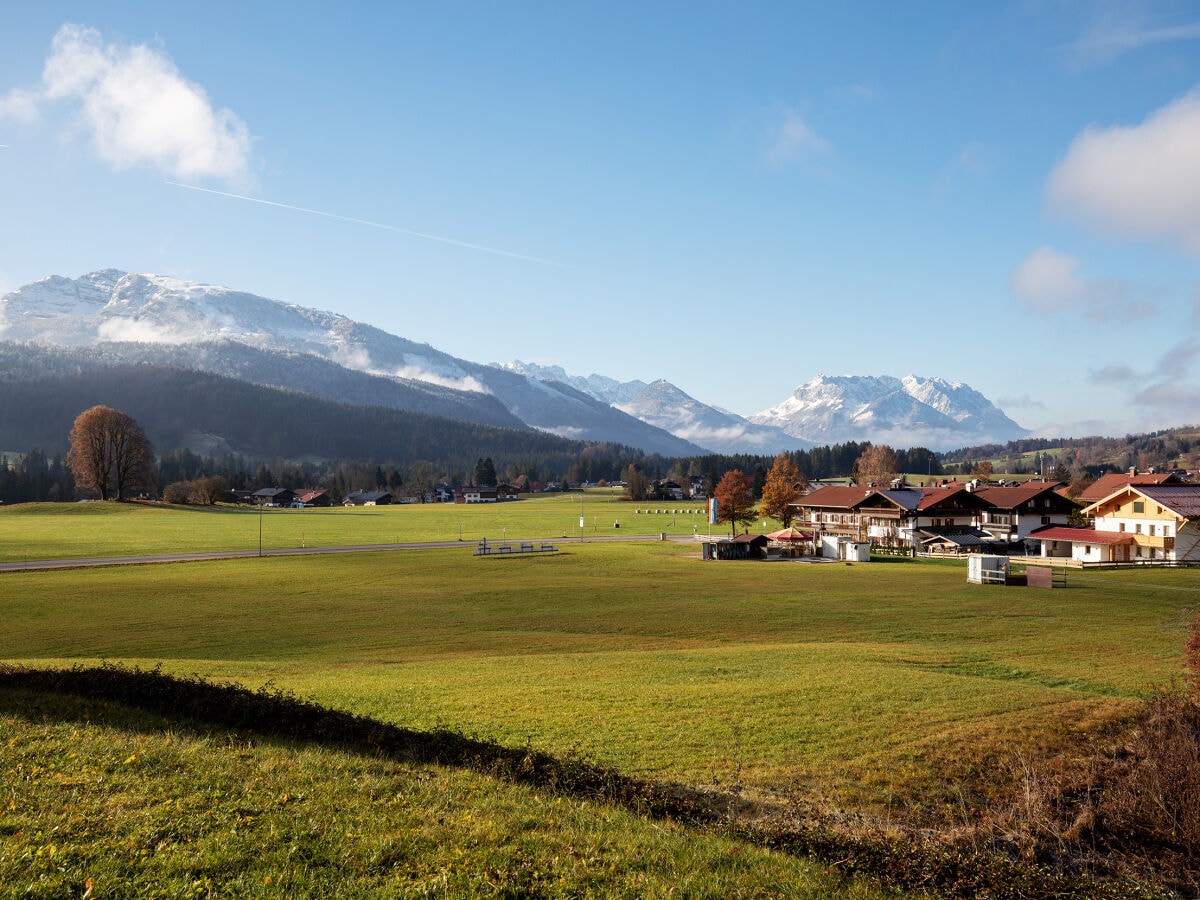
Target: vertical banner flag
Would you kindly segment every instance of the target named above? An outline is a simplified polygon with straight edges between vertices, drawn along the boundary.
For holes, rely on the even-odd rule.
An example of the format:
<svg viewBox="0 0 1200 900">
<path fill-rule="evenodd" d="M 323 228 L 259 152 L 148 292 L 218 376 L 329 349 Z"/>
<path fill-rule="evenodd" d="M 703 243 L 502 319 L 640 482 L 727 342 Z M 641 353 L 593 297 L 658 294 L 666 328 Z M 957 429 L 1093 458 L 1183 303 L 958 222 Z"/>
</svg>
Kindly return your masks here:
<svg viewBox="0 0 1200 900">
<path fill-rule="evenodd" d="M 713 525 L 717 524 L 717 510 L 718 502 L 716 498 L 712 498 L 708 500 L 708 524 Z"/>
</svg>

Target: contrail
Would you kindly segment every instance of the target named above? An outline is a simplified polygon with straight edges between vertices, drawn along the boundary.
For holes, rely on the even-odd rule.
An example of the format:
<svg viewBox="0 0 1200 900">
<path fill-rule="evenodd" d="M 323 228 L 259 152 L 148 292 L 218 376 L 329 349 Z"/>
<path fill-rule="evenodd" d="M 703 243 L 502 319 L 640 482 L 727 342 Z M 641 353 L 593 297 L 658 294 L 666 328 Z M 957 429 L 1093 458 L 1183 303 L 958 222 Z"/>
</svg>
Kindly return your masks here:
<svg viewBox="0 0 1200 900">
<path fill-rule="evenodd" d="M 169 185 L 221 196 L 348 222 L 399 233 L 411 236 L 545 265 L 560 266 L 561 264 L 548 260 L 507 251 L 389 225 L 323 211 L 315 210 L 278 202 L 170 181 L 164 181 Z"/>
</svg>

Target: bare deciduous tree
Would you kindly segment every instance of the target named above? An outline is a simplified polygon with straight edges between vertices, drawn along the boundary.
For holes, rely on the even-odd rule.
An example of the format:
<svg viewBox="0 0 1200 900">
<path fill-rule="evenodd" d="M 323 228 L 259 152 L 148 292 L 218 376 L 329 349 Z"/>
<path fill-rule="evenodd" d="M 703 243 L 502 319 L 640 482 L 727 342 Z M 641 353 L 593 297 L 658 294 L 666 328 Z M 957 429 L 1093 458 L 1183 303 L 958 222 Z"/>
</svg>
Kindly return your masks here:
<svg viewBox="0 0 1200 900">
<path fill-rule="evenodd" d="M 153 454 L 151 446 L 142 429 L 133 418 L 122 412 L 99 404 L 77 416 L 69 436 L 70 446 L 67 461 L 79 488 L 98 494 L 102 500 L 122 498 L 126 490 L 150 485 Z"/>
</svg>

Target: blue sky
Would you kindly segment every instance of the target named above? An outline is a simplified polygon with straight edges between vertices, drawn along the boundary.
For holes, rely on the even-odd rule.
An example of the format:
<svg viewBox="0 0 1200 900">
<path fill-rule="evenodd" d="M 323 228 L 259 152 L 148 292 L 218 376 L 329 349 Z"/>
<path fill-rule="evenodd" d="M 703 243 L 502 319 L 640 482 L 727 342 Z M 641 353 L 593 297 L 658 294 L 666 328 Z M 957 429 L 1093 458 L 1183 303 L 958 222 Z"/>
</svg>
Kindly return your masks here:
<svg viewBox="0 0 1200 900">
<path fill-rule="evenodd" d="M 1046 434 L 1120 434 L 1200 421 L 1200 11 L 1193 3 L 1043 2 L 1003 3 L 440 3 L 436 4 L 92 3 L 6 4 L 0 18 L 0 294 L 53 273 L 71 277 L 106 266 L 218 284 L 344 314 L 473 361 L 529 360 L 626 380 L 666 378 L 701 400 L 747 415 L 774 405 L 817 374 L 934 375 L 972 384 L 1024 426 Z"/>
</svg>

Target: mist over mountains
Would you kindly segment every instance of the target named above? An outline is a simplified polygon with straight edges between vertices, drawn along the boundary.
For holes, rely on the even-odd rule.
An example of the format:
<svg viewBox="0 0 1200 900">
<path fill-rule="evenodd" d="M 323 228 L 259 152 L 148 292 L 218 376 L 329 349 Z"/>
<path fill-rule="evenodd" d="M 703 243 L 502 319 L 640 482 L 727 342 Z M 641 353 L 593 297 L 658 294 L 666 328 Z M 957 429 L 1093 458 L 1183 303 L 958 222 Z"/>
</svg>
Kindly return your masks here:
<svg viewBox="0 0 1200 900">
<path fill-rule="evenodd" d="M 575 440 L 616 443 L 667 456 L 699 455 L 706 452 L 762 454 L 854 440 L 943 449 L 1016 439 L 1028 433 L 967 384 L 919 377 L 816 376 L 776 406 L 747 418 L 703 403 L 665 380 L 623 382 L 603 375 L 573 376 L 561 367 L 528 363 L 484 364 L 462 359 L 331 312 L 310 309 L 222 287 L 108 269 L 71 279 L 52 275 L 0 298 L 0 341 L 60 348 L 37 363 L 19 354 L 0 355 L 0 378 L 16 377 L 13 369 L 43 366 L 168 365 L 349 404 L 405 410 L 485 425 L 541 431 Z"/>
</svg>

